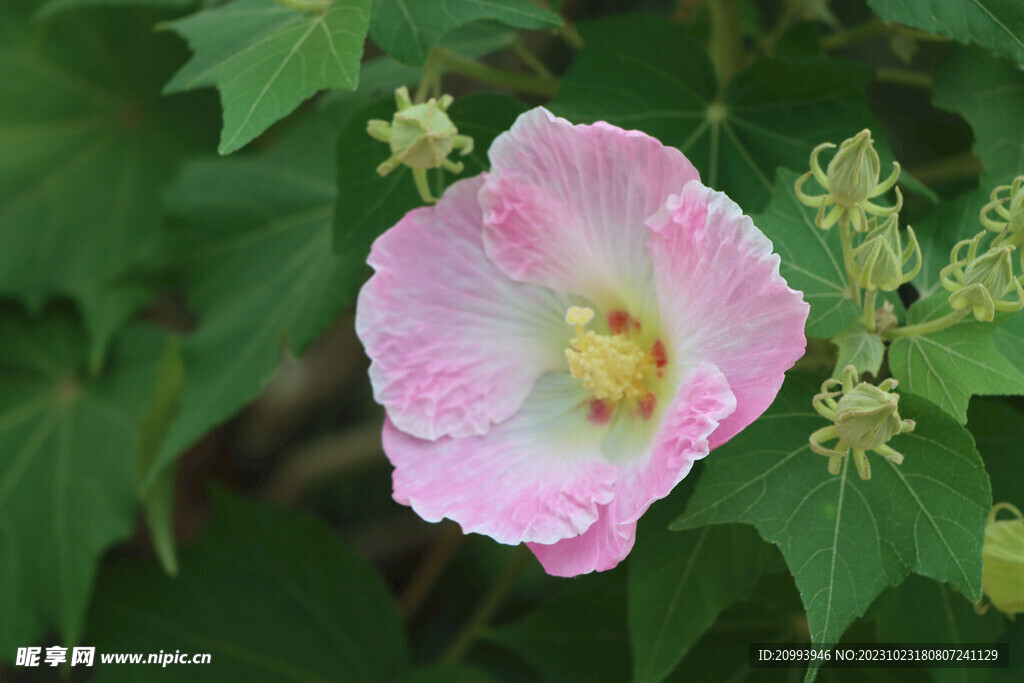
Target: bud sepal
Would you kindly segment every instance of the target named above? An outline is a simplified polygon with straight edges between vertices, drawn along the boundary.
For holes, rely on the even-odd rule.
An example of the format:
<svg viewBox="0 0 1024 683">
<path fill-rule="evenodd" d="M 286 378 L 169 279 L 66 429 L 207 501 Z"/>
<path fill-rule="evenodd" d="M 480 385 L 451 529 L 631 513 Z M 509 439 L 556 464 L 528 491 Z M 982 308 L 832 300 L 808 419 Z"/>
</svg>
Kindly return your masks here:
<svg viewBox="0 0 1024 683">
<path fill-rule="evenodd" d="M 866 382 L 860 382 L 855 367 L 851 365 L 844 367 L 842 381 L 833 378 L 825 381 L 812 403 L 815 410 L 833 424 L 815 431 L 808 439 L 813 452 L 829 457 L 828 471 L 834 475 L 839 473 L 843 458 L 852 450 L 854 462 L 861 479 L 868 480 L 872 474 L 866 452 L 871 450 L 897 465 L 902 464 L 904 456 L 886 444 L 893 436 L 912 431 L 915 427 L 914 421 L 901 419 L 898 412 L 899 395 L 892 391 L 897 385 L 896 379 L 887 379 L 876 386 Z M 833 439 L 839 439 L 834 448 L 825 447 L 824 443 Z"/>
<path fill-rule="evenodd" d="M 940 284 L 950 292 L 949 304 L 956 311 L 970 309 L 976 320 L 984 322 L 993 321 L 996 311 L 1012 312 L 1024 309 L 1024 289 L 1019 278 L 1014 276 L 1011 253 L 1014 247 L 1007 245 L 993 246 L 980 257 L 977 253 L 980 240 L 986 233 L 982 231 L 972 239 L 959 241 L 951 252 L 950 263 L 940 271 Z M 1015 300 L 1004 299 L 1009 294 L 1016 294 Z M 967 250 L 965 258 L 959 257 L 965 246 Z"/>
<path fill-rule="evenodd" d="M 922 263 L 922 254 L 913 229 L 907 226 L 908 245 L 904 249 L 898 227 L 898 218 L 895 214 L 890 216 L 879 226 L 876 218 L 869 219 L 869 231 L 860 245 L 847 252 L 847 267 L 860 286 L 868 290 L 895 291 L 899 286 L 912 280 L 919 273 Z M 913 257 L 915 262 L 912 268 L 904 274 L 904 268 Z"/>
</svg>

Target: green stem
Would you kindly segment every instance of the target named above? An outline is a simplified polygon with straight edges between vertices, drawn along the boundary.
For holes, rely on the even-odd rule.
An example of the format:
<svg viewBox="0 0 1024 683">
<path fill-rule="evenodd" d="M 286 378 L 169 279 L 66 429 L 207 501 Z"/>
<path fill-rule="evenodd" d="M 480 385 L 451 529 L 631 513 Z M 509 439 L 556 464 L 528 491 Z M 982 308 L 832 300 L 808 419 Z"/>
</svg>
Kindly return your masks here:
<svg viewBox="0 0 1024 683">
<path fill-rule="evenodd" d="M 842 220 L 839 225 L 844 264 L 847 276 L 852 300 L 859 306 L 861 302 L 860 295 L 860 291 L 855 274 L 850 266 L 852 262 L 853 238 L 848 220 Z"/>
<path fill-rule="evenodd" d="M 527 66 L 540 78 L 546 80 L 556 80 L 556 78 L 543 62 L 527 48 L 521 39 L 512 45 L 512 49 L 523 63 Z"/>
<path fill-rule="evenodd" d="M 308 492 L 325 481 L 350 474 L 354 471 L 378 462 L 382 456 L 381 443 L 381 420 L 374 418 L 346 430 L 311 441 L 287 453 L 288 457 L 281 459 L 281 465 L 270 472 L 262 489 L 261 495 L 281 504 L 294 505 Z"/>
<path fill-rule="evenodd" d="M 584 42 L 581 36 L 575 26 L 567 21 L 565 21 L 562 27 L 557 33 L 570 48 L 576 51 L 581 50 L 584 46 Z"/>
<path fill-rule="evenodd" d="M 739 0 L 711 0 L 709 7 L 711 15 L 711 40 L 709 52 L 717 73 L 720 93 L 724 92 L 725 86 L 740 69 L 742 64 L 742 38 L 740 32 Z"/>
<path fill-rule="evenodd" d="M 527 566 L 531 556 L 530 552 L 524 548 L 520 548 L 499 577 L 483 597 L 471 617 L 442 653 L 438 661 L 442 664 L 453 664 L 459 662 L 501 606 L 507 595 L 516 584 L 519 578 Z"/>
<path fill-rule="evenodd" d="M 455 523 L 447 522 L 436 540 L 431 546 L 399 600 L 399 611 L 405 621 L 409 621 L 415 614 L 437 581 L 443 574 L 456 552 L 462 545 L 466 537 Z"/>
<path fill-rule="evenodd" d="M 820 45 L 823 50 L 829 51 L 843 48 L 853 44 L 879 36 L 889 34 L 901 34 L 916 41 L 927 42 L 948 42 L 948 38 L 897 24 L 888 25 L 876 18 L 855 26 L 837 31 L 832 34 L 821 39 Z"/>
<path fill-rule="evenodd" d="M 863 307 L 863 324 L 868 333 L 873 333 L 876 331 L 875 316 L 875 306 L 878 289 L 866 289 L 865 292 Z"/>
<path fill-rule="evenodd" d="M 299 11 L 322 11 L 327 9 L 332 4 L 332 0 L 273 0 L 283 6 Z"/>
<path fill-rule="evenodd" d="M 450 71 L 484 83 L 517 91 L 552 98 L 558 91 L 560 84 L 558 80 L 544 79 L 528 74 L 495 68 L 472 59 L 454 53 L 444 48 L 435 48 L 440 63 Z"/>
<path fill-rule="evenodd" d="M 425 102 L 429 94 L 433 92 L 436 98 L 440 96 L 440 60 L 435 49 L 430 52 L 418 87 L 414 96 L 413 103 L 418 104 Z"/>
<path fill-rule="evenodd" d="M 775 46 L 783 34 L 791 27 L 798 17 L 800 7 L 794 1 L 783 2 L 776 24 L 769 33 L 765 36 L 761 42 L 761 46 L 766 54 L 771 55 L 774 51 Z"/>
<path fill-rule="evenodd" d="M 958 310 L 954 310 L 942 317 L 937 319 L 905 327 L 897 327 L 883 334 L 883 338 L 890 341 L 899 338 L 914 336 L 919 336 L 939 331 L 957 323 L 968 313 L 969 309 L 966 308 Z"/>
<path fill-rule="evenodd" d="M 880 82 L 897 84 L 925 88 L 931 88 L 933 85 L 933 80 L 931 75 L 908 70 L 884 67 L 878 67 L 876 70 L 876 80 Z"/>
<path fill-rule="evenodd" d="M 820 45 L 823 50 L 827 51 L 839 49 L 855 43 L 887 33 L 887 27 L 884 22 L 876 18 L 849 28 L 843 29 L 821 39 Z"/>
<path fill-rule="evenodd" d="M 412 171 L 415 186 L 423 202 L 427 204 L 431 204 L 436 203 L 437 199 L 432 193 L 429 183 L 429 179 L 427 175 L 427 169 L 415 168 Z"/>
<path fill-rule="evenodd" d="M 917 41 L 924 42 L 934 42 L 941 43 L 950 41 L 950 38 L 899 24 L 893 24 L 889 26 L 890 30 L 896 33 L 900 33 Z"/>
</svg>

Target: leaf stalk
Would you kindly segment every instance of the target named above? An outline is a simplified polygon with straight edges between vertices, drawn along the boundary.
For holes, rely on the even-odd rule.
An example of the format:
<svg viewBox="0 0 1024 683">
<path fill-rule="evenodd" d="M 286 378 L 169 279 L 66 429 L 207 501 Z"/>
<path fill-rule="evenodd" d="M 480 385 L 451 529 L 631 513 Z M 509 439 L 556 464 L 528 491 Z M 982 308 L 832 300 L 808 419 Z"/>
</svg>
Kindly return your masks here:
<svg viewBox="0 0 1024 683">
<path fill-rule="evenodd" d="M 299 11 L 314 11 L 321 12 L 329 8 L 334 0 L 273 0 L 283 6 Z"/>
<path fill-rule="evenodd" d="M 483 597 L 471 617 L 442 653 L 438 661 L 442 664 L 453 664 L 459 662 L 502 605 L 508 594 L 516 584 L 529 562 L 531 554 L 525 547 L 520 547 L 503 572 Z"/>
<path fill-rule="evenodd" d="M 434 48 L 441 64 L 450 71 L 484 83 L 517 91 L 549 98 L 553 97 L 559 91 L 560 83 L 557 79 L 542 78 L 529 74 L 496 68 L 452 52 L 444 48 Z"/>
<path fill-rule="evenodd" d="M 969 312 L 969 307 L 964 309 L 954 310 L 941 318 L 904 327 L 898 327 L 888 331 L 882 335 L 884 339 L 891 341 L 895 339 L 914 336 L 919 336 L 940 331 L 957 323 Z"/>
</svg>

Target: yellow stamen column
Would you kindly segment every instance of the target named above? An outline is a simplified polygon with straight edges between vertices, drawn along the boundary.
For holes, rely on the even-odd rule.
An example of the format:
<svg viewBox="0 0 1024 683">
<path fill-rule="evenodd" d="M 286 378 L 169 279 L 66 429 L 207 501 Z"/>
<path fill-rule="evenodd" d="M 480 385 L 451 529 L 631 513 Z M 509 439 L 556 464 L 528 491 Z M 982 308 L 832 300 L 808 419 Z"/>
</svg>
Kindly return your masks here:
<svg viewBox="0 0 1024 683">
<path fill-rule="evenodd" d="M 594 318 L 593 309 L 573 307 L 567 311 L 566 322 L 575 327 L 576 337 L 564 351 L 573 377 L 582 380 L 585 387 L 593 390 L 595 399 L 618 402 L 624 399 L 635 400 L 650 393 L 645 383 L 648 372 L 655 369 L 655 364 L 650 354 L 644 351 L 625 334 L 605 335 L 585 330 L 584 326 Z"/>
</svg>

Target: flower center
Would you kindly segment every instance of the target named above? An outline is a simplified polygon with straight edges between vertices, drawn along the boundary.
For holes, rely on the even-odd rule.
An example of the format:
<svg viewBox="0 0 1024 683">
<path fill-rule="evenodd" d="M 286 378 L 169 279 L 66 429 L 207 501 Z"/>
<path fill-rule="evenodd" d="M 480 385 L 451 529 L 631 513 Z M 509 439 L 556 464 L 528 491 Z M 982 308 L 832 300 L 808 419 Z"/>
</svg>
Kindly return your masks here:
<svg viewBox="0 0 1024 683">
<path fill-rule="evenodd" d="M 565 320 L 576 328 L 576 336 L 565 351 L 571 375 L 582 381 L 584 386 L 592 391 L 596 401 L 616 404 L 624 399 L 635 402 L 643 418 L 650 418 L 656 399 L 646 384 L 650 375 L 659 375 L 666 362 L 664 347 L 657 339 L 648 351 L 643 349 L 631 338 L 631 333 L 639 330 L 639 323 L 620 310 L 608 315 L 613 334 L 605 335 L 585 330 L 585 325 L 593 319 L 594 313 L 590 308 L 570 307 Z M 596 411 L 602 415 L 608 411 Z"/>
</svg>

